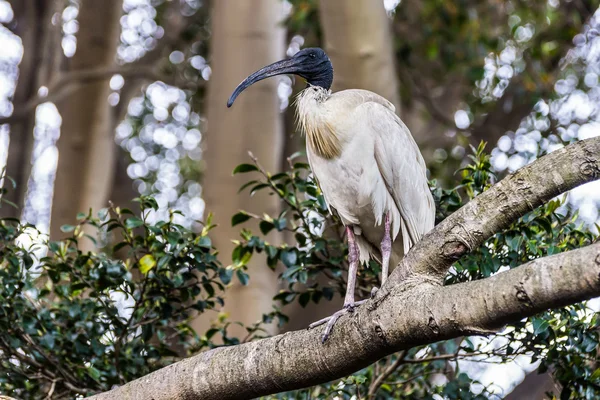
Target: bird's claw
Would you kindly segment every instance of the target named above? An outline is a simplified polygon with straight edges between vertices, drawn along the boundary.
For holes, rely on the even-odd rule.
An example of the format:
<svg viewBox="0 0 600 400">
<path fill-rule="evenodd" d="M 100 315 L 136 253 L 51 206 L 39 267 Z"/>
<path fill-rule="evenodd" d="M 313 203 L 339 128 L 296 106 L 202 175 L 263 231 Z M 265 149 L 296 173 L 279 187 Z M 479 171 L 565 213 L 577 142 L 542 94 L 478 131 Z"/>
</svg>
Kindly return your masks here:
<svg viewBox="0 0 600 400">
<path fill-rule="evenodd" d="M 373 287 L 371 291 L 370 298 L 373 299 L 376 295 L 379 289 L 380 288 L 374 287 Z"/>
<path fill-rule="evenodd" d="M 360 301 L 344 305 L 342 309 L 336 312 L 330 316 L 317 321 L 310 324 L 308 328 L 309 329 L 328 323 L 327 324 L 321 338 L 321 343 L 325 343 L 329 337 L 335 324 L 340 317 L 345 314 L 354 312 L 355 308 L 367 301 L 365 300 Z"/>
</svg>

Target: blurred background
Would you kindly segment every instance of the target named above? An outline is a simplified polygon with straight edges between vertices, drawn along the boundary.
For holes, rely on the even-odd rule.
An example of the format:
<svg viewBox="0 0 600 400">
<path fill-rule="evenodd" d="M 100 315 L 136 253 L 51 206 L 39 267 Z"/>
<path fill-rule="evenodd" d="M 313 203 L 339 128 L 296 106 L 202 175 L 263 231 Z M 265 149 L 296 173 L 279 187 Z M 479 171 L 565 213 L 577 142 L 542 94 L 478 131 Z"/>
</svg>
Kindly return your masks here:
<svg viewBox="0 0 600 400">
<path fill-rule="evenodd" d="M 238 83 L 250 73 L 267 64 L 292 55 L 304 47 L 323 46 L 335 66 L 334 91 L 350 88 L 369 89 L 389 99 L 413 134 L 426 159 L 430 175 L 442 184 L 456 180 L 452 173 L 465 162 L 470 147 L 485 141 L 498 177 L 572 141 L 600 135 L 600 37 L 597 0 L 459 0 L 287 0 L 0 0 L 0 167 L 17 183 L 5 198 L 19 207 L 1 207 L 0 217 L 21 217 L 54 239 L 61 237 L 60 226 L 73 223 L 78 212 L 106 207 L 109 201 L 125 207 L 139 194 L 152 194 L 160 206 L 147 217 L 154 221 L 168 216 L 168 208 L 182 211 L 175 220 L 192 229 L 200 229 L 208 211 L 214 214 L 212 238 L 224 265 L 231 263 L 232 241 L 239 236 L 239 228 L 230 227 L 230 217 L 242 208 L 256 214 L 278 214 L 279 202 L 276 196 L 237 194 L 246 177 L 231 176 L 236 165 L 250 161 L 250 150 L 266 170 L 275 173 L 285 168 L 289 156 L 304 149 L 304 138 L 294 130 L 293 96 L 305 86 L 303 80 L 285 76 L 261 82 L 241 96 L 232 109 L 225 108 L 227 98 Z M 278 277 L 266 268 L 250 267 L 250 286 L 237 286 L 227 294 L 227 310 L 233 319 L 251 323 L 271 308 L 272 298 L 279 288 Z M 505 393 L 516 386 L 515 398 L 540 398 L 552 382 L 546 375 L 528 374 L 535 366 L 526 362 L 489 367 L 480 363 L 465 367 L 483 383 L 495 382 Z M 580 222 L 594 230 L 599 217 L 600 184 L 596 181 L 571 192 L 567 206 L 579 211 Z M 312 312 L 298 309 L 296 329 L 314 319 Z M 267 239 L 275 244 L 284 240 L 282 232 L 271 232 Z M 198 328 L 207 323 L 200 318 L 195 323 Z M 264 264 L 264 260 L 255 257 L 251 263 Z"/>
</svg>

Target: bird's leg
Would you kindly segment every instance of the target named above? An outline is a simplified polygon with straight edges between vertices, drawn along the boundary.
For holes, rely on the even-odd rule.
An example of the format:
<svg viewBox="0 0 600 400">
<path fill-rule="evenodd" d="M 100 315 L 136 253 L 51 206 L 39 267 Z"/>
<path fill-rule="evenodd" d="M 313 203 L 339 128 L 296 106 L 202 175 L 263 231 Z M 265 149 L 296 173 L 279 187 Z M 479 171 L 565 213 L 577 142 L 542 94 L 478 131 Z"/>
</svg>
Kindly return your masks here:
<svg viewBox="0 0 600 400">
<path fill-rule="evenodd" d="M 358 265 L 359 255 L 359 251 L 355 236 L 352 227 L 346 227 L 347 234 L 347 238 L 349 251 L 348 258 L 349 265 L 348 276 L 348 280 L 345 298 L 343 307 L 349 309 L 354 308 L 355 304 L 355 293 L 356 277 Z"/>
<path fill-rule="evenodd" d="M 345 298 L 343 308 L 329 317 L 324 318 L 309 325 L 309 329 L 327 323 L 327 325 L 322 336 L 322 343 L 324 343 L 328 338 L 337 320 L 344 314 L 348 312 L 353 312 L 356 307 L 364 303 L 366 300 L 355 302 L 354 291 L 355 293 L 356 275 L 358 267 L 359 257 L 359 251 L 352 227 L 348 226 L 346 230 L 348 242 L 349 253 L 348 257 L 349 265 L 348 280 Z"/>
<path fill-rule="evenodd" d="M 382 267 L 381 286 L 383 287 L 388 277 L 389 273 L 389 263 L 391 252 L 391 246 L 392 244 L 390 230 L 391 223 L 389 215 L 389 212 L 385 214 L 384 221 L 384 235 L 382 240 L 380 249 L 382 256 Z M 371 292 L 371 297 L 374 297 L 378 290 L 377 286 L 373 288 Z"/>
<path fill-rule="evenodd" d="M 389 212 L 385 214 L 384 227 L 384 236 L 381 243 L 382 263 L 382 269 L 381 286 L 383 287 L 388 277 L 389 273 L 389 263 L 391 252 L 392 240 L 391 242 L 390 227 L 391 223 L 389 215 Z"/>
</svg>

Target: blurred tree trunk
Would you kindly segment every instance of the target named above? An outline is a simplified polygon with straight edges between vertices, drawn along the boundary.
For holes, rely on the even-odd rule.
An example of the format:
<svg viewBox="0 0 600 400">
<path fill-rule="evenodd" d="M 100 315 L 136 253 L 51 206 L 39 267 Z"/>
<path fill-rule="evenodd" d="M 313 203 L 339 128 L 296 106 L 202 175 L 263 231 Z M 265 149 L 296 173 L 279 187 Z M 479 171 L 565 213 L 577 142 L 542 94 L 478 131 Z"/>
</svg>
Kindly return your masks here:
<svg viewBox="0 0 600 400">
<path fill-rule="evenodd" d="M 61 236 L 60 226 L 73 223 L 77 212 L 85 212 L 91 207 L 95 212 L 106 205 L 111 187 L 115 162 L 116 150 L 111 109 L 107 100 L 110 90 L 107 79 L 79 83 L 70 95 L 56 104 L 62 118 L 61 135 L 57 143 L 59 156 L 54 191 L 50 236 L 55 239 Z M 92 0 L 81 0 L 78 17 L 79 29 L 77 36 L 77 50 L 73 57 L 65 60 L 61 74 L 67 74 L 90 68 L 109 67 L 114 65 L 120 32 L 120 19 L 122 11 L 122 0 L 108 0 L 100 2 Z"/>
<path fill-rule="evenodd" d="M 325 47 L 332 61 L 335 72 L 334 76 L 333 91 L 348 89 L 364 89 L 372 91 L 386 98 L 396 106 L 396 113 L 400 114 L 400 103 L 390 24 L 382 1 L 364 0 L 349 1 L 345 0 L 320 0 L 320 22 L 324 35 Z"/>
<path fill-rule="evenodd" d="M 283 18 L 281 1 L 277 0 L 256 0 L 248 3 L 232 0 L 220 0 L 213 3 L 212 18 L 211 67 L 213 72 L 209 82 L 207 108 L 208 132 L 206 136 L 204 157 L 206 164 L 203 186 L 203 195 L 206 202 L 206 213 L 212 212 L 218 227 L 212 231 L 213 244 L 219 249 L 221 261 L 226 265 L 230 264 L 233 245 L 231 240 L 239 238 L 239 227 L 231 227 L 230 217 L 241 208 L 257 214 L 279 214 L 279 203 L 277 198 L 259 193 L 250 199 L 247 194 L 236 194 L 240 186 L 251 178 L 247 176 L 231 176 L 236 165 L 250 161 L 247 151 L 252 151 L 268 171 L 279 171 L 283 146 L 283 123 L 277 95 L 277 78 L 261 82 L 242 94 L 231 109 L 227 109 L 226 102 L 233 89 L 249 74 L 261 67 L 284 57 L 284 43 L 285 33 L 280 24 Z M 277 276 L 266 267 L 263 257 L 255 256 L 249 265 L 250 283 L 245 287 L 236 283 L 227 293 L 225 309 L 229 314 L 231 320 L 248 324 L 258 321 L 263 313 L 271 310 L 272 297 L 277 291 Z M 206 317 L 201 317 L 191 324 L 200 333 L 206 326 Z M 266 239 L 272 243 L 280 243 L 280 235 L 273 233 Z M 233 332 L 244 335 L 245 331 Z"/>
<path fill-rule="evenodd" d="M 14 13 L 14 18 L 9 27 L 17 35 L 21 38 L 23 49 L 23 56 L 20 63 L 16 89 L 12 101 L 15 106 L 23 104 L 37 96 L 38 88 L 43 84 L 47 84 L 59 67 L 59 59 L 52 53 L 62 52 L 60 41 L 61 37 L 60 27 L 52 25 L 52 15 L 62 9 L 62 2 L 49 3 L 43 0 L 9 0 Z M 10 124 L 10 139 L 6 170 L 7 175 L 14 179 L 17 186 L 16 190 L 10 188 L 7 199 L 17 204 L 20 209 L 4 206 L 0 211 L 1 216 L 18 217 L 23 206 L 27 189 L 27 185 L 31 169 L 31 154 L 33 143 L 33 130 L 35 123 L 35 107 L 27 114 Z"/>
<path fill-rule="evenodd" d="M 526 375 L 522 382 L 517 385 L 505 398 L 505 400 L 540 400 L 547 399 L 546 392 L 552 392 L 555 396 L 560 394 L 561 390 L 560 385 L 556 383 L 549 372 L 540 374 L 537 370 Z"/>
</svg>

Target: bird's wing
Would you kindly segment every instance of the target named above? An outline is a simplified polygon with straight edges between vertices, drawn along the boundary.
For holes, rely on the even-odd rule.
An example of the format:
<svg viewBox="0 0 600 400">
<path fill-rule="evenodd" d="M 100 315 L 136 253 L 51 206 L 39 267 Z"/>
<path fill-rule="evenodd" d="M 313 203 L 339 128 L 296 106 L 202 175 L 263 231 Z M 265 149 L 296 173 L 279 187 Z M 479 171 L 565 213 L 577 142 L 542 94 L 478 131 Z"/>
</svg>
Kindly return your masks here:
<svg viewBox="0 0 600 400">
<path fill-rule="evenodd" d="M 368 101 L 356 108 L 358 120 L 367 125 L 363 127 L 373 133 L 375 159 L 380 173 L 391 196 L 399 211 L 411 241 L 413 245 L 419 240 L 434 226 L 435 206 L 428 184 L 426 173 L 426 165 L 417 145 L 408 129 L 391 108 L 385 106 L 380 102 Z"/>
</svg>

